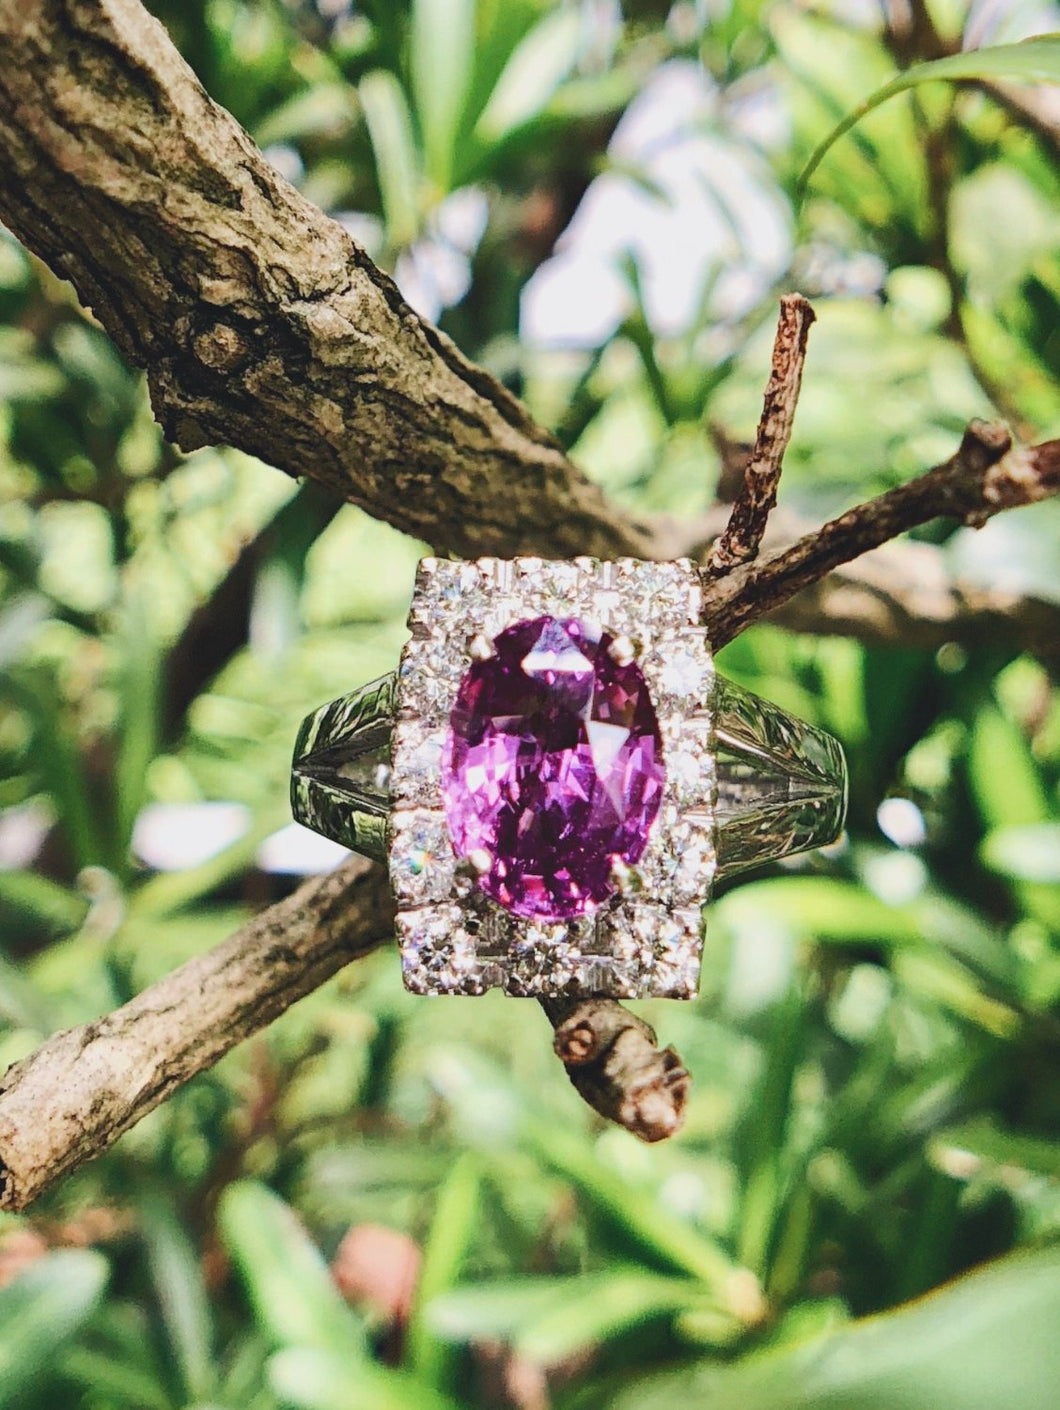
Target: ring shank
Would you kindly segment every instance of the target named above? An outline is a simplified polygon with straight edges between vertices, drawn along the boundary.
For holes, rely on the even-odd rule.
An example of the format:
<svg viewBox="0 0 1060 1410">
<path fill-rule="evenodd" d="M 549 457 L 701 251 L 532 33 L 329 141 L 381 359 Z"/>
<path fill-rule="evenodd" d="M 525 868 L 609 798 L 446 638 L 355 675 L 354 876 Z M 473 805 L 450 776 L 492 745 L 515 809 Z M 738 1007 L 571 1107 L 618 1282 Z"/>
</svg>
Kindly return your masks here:
<svg viewBox="0 0 1060 1410">
<path fill-rule="evenodd" d="M 724 877 L 761 863 L 833 843 L 844 827 L 847 803 L 847 779 L 844 755 L 837 740 L 724 678 L 716 675 L 712 703 L 715 719 L 717 792 L 715 818 L 718 875 Z"/>
<path fill-rule="evenodd" d="M 390 814 L 389 765 L 392 732 L 396 709 L 397 673 L 390 673 L 355 692 L 324 705 L 303 720 L 296 740 L 290 792 L 292 815 L 297 822 L 375 861 L 386 862 L 387 823 Z"/>
<path fill-rule="evenodd" d="M 842 748 L 834 738 L 721 677 L 715 675 L 710 704 L 714 719 L 717 794 L 714 810 L 717 876 L 723 879 L 751 867 L 834 842 L 842 830 L 846 814 L 847 780 Z M 303 721 L 296 744 L 291 787 L 291 811 L 298 822 L 370 858 L 385 862 L 390 809 L 389 762 L 397 694 L 397 676 L 393 672 L 320 708 Z"/>
</svg>

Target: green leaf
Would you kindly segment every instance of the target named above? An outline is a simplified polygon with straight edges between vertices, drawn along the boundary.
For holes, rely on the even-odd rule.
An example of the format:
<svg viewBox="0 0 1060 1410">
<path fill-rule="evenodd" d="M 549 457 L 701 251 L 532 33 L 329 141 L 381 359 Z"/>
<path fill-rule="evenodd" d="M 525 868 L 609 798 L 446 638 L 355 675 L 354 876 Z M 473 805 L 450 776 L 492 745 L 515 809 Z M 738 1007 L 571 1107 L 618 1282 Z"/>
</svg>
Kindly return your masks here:
<svg viewBox="0 0 1060 1410">
<path fill-rule="evenodd" d="M 418 233 L 420 221 L 419 190 L 419 169 L 412 123 L 405 94 L 395 76 L 387 70 L 379 69 L 366 75 L 360 82 L 359 93 L 373 149 L 388 239 L 392 248 L 401 248 L 412 242 Z"/>
<path fill-rule="evenodd" d="M 737 936 L 760 935 L 764 922 L 774 926 L 781 935 L 823 943 L 859 946 L 869 942 L 888 947 L 896 956 L 926 952 L 936 967 L 944 965 L 955 980 L 959 977 L 950 960 L 958 961 L 961 968 L 1012 990 L 1020 973 L 1011 953 L 979 916 L 942 893 L 929 889 L 913 903 L 893 907 L 858 884 L 828 877 L 776 877 L 746 884 L 722 898 L 714 907 L 714 916 Z"/>
<path fill-rule="evenodd" d="M 140 1226 L 147 1249 L 148 1262 L 167 1337 L 182 1378 L 184 1394 L 189 1401 L 209 1399 L 216 1391 L 210 1309 L 197 1252 L 185 1228 L 177 1218 L 171 1205 L 159 1195 L 149 1195 L 140 1202 Z"/>
<path fill-rule="evenodd" d="M 411 17 L 410 62 L 413 92 L 419 121 L 426 171 L 440 194 L 451 189 L 457 136 L 468 93 L 475 50 L 475 0 L 414 0 Z"/>
<path fill-rule="evenodd" d="M 544 1366 L 554 1365 L 577 1352 L 595 1347 L 615 1339 L 654 1318 L 671 1315 L 702 1300 L 701 1289 L 693 1281 L 663 1278 L 640 1269 L 617 1268 L 595 1277 L 573 1279 L 566 1296 L 560 1296 L 541 1315 L 528 1321 L 519 1331 L 514 1342 L 516 1353 Z"/>
<path fill-rule="evenodd" d="M 999 1037 L 1012 1038 L 1020 1029 L 1020 1016 L 1010 1003 L 995 999 L 983 991 L 977 979 L 949 955 L 926 948 L 899 952 L 893 961 L 895 975 L 908 990 L 930 1000 Z"/>
<path fill-rule="evenodd" d="M 857 884 L 832 878 L 816 877 L 778 877 L 748 884 L 729 893 L 715 905 L 715 916 L 734 931 L 749 930 L 760 927 L 763 914 L 778 919 L 794 934 L 825 942 L 844 943 L 873 941 L 896 946 L 920 942 L 922 931 L 908 907 L 892 908 Z"/>
<path fill-rule="evenodd" d="M 80 1389 L 99 1398 L 98 1403 L 139 1410 L 172 1410 L 173 1402 L 165 1386 L 141 1368 L 124 1363 L 111 1352 L 97 1351 L 81 1345 L 73 1345 L 63 1357 L 61 1364 L 64 1377 L 75 1381 Z"/>
<path fill-rule="evenodd" d="M 285 1403 L 299 1410 L 459 1410 L 457 1403 L 400 1371 L 387 1369 L 367 1360 L 351 1370 L 349 1360 L 320 1348 L 290 1347 L 270 1357 L 267 1369 L 269 1382 Z"/>
<path fill-rule="evenodd" d="M 282 143 L 298 142 L 307 138 L 330 137 L 346 132 L 353 124 L 356 112 L 353 90 L 343 81 L 318 81 L 272 109 L 254 129 L 255 142 L 261 147 Z"/>
<path fill-rule="evenodd" d="M 1060 822 L 1040 822 L 996 828 L 987 835 L 980 848 L 982 860 L 992 869 L 1015 880 L 1046 884 L 1060 883 Z"/>
<path fill-rule="evenodd" d="M 410 1368 L 425 1382 L 443 1388 L 452 1385 L 453 1359 L 448 1344 L 434 1335 L 423 1311 L 436 1296 L 450 1289 L 461 1274 L 468 1252 L 481 1219 L 481 1177 L 477 1160 L 468 1152 L 456 1162 L 440 1188 L 430 1232 L 425 1247 L 416 1300 L 407 1333 L 407 1357 Z"/>
<path fill-rule="evenodd" d="M 992 703 L 978 710 L 972 732 L 968 757 L 970 781 L 983 822 L 994 829 L 1008 825 L 1035 823 L 1048 820 L 1049 808 L 1047 796 L 1028 743 L 1017 726 Z"/>
<path fill-rule="evenodd" d="M 53 682 L 41 672 L 28 672 L 17 680 L 12 673 L 0 674 L 0 695 L 6 695 L 27 714 L 33 725 L 31 757 L 42 786 L 50 796 L 69 844 L 76 868 L 106 863 L 108 851 L 98 823 L 97 799 L 86 775 L 73 730 L 68 724 Z"/>
<path fill-rule="evenodd" d="M 1003 1407 L 1052 1406 L 1060 1379 L 1060 1341 L 1055 1334 L 1060 1311 L 1060 1248 L 1000 1260 L 888 1315 L 864 1319 L 828 1336 L 752 1358 L 730 1369 L 706 1363 L 688 1372 L 639 1383 L 611 1402 L 611 1410 L 672 1410 L 673 1405 L 709 1406 L 711 1410 L 999 1410 Z"/>
<path fill-rule="evenodd" d="M 741 1132 L 745 1155 L 738 1252 L 741 1261 L 764 1280 L 769 1268 L 769 1254 L 783 1203 L 782 1161 L 794 1105 L 791 1094 L 796 1071 L 807 1044 L 805 1004 L 798 988 L 794 985 L 774 1008 L 763 1070 Z"/>
<path fill-rule="evenodd" d="M 716 1291 L 723 1306 L 733 1294 L 742 1302 L 747 1301 L 746 1270 L 739 1270 L 720 1246 L 600 1163 L 590 1147 L 555 1128 L 527 1123 L 526 1132 L 543 1162 L 573 1182 L 597 1211 L 626 1237 L 668 1267 L 700 1279 Z"/>
<path fill-rule="evenodd" d="M 57 1352 L 77 1333 L 101 1299 L 108 1275 L 107 1261 L 97 1252 L 79 1250 L 50 1253 L 31 1265 L 0 1292 L 0 1407 L 14 1406 L 53 1367 Z"/>
<path fill-rule="evenodd" d="M 576 62 L 582 38 L 581 17 L 576 9 L 563 9 L 548 15 L 531 30 L 515 49 L 499 78 L 476 126 L 476 135 L 485 142 L 498 143 L 529 122 L 541 112 Z"/>
<path fill-rule="evenodd" d="M 925 82 L 973 80 L 1014 80 L 1026 82 L 1060 82 L 1060 35 L 1050 34 L 1007 45 L 972 51 L 914 65 L 878 89 L 843 119 L 814 151 L 799 178 L 799 193 L 804 193 L 812 176 L 831 147 L 867 114 L 895 95 Z"/>
<path fill-rule="evenodd" d="M 274 1346 L 318 1347 L 345 1358 L 345 1365 L 360 1364 L 365 1346 L 362 1326 L 339 1294 L 322 1254 L 309 1237 L 294 1211 L 278 1196 L 258 1182 L 242 1181 L 229 1185 L 219 1204 L 219 1224 L 224 1241 L 240 1272 L 257 1321 Z"/>
<path fill-rule="evenodd" d="M 457 1288 L 433 1300 L 428 1312 L 429 1321 L 442 1335 L 465 1341 L 497 1336 L 509 1342 L 519 1354 L 542 1365 L 553 1365 L 579 1350 L 597 1346 L 649 1319 L 702 1303 L 702 1286 L 693 1280 L 668 1278 L 634 1267 L 615 1267 L 603 1273 L 583 1276 L 509 1280 Z"/>
<path fill-rule="evenodd" d="M 88 903 L 84 895 L 63 886 L 39 873 L 20 869 L 0 870 L 0 914 L 5 908 L 28 916 L 45 928 L 57 934 L 65 934 L 77 929 L 83 922 L 88 910 Z"/>
<path fill-rule="evenodd" d="M 121 628 L 122 665 L 117 683 L 121 709 L 115 776 L 116 827 L 114 864 L 120 875 L 127 869 L 133 827 L 145 799 L 148 767 L 158 751 L 160 726 L 159 695 L 162 676 L 161 653 L 153 633 L 149 607 L 141 596 L 134 596 L 126 605 Z"/>
<path fill-rule="evenodd" d="M 469 1341 L 485 1338 L 514 1340 L 521 1328 L 546 1315 L 578 1287 L 587 1290 L 593 1280 L 566 1276 L 500 1279 L 484 1283 L 455 1288 L 433 1299 L 425 1311 L 426 1321 L 438 1335 L 452 1341 Z"/>
<path fill-rule="evenodd" d="M 270 1356 L 269 1348 L 254 1329 L 249 1329 L 229 1343 L 226 1349 L 225 1364 L 221 1373 L 221 1404 L 234 1410 L 281 1410 L 272 1393 L 266 1386 L 266 1366 Z"/>
<path fill-rule="evenodd" d="M 1042 777 L 1027 740 L 1017 725 L 991 703 L 978 710 L 971 736 L 968 764 L 970 782 L 980 815 L 992 834 L 1013 828 L 1034 828 L 1052 824 L 1050 803 Z M 1014 890 L 1022 907 L 1031 915 L 1053 928 L 1060 928 L 1060 895 L 1051 884 L 1013 877 Z M 994 842 L 993 858 L 1011 860 L 1012 854 L 1006 843 Z M 993 865 L 986 853 L 983 858 Z"/>
<path fill-rule="evenodd" d="M 1011 1188 L 1013 1171 L 1022 1171 L 1035 1177 L 1044 1177 L 1052 1181 L 1060 1181 L 1060 1143 L 1035 1136 L 1029 1136 L 1003 1129 L 992 1115 L 981 1115 L 961 1124 L 948 1127 L 933 1136 L 929 1146 L 929 1155 L 936 1167 L 959 1178 L 968 1179 L 990 1173 L 1003 1187 Z"/>
<path fill-rule="evenodd" d="M 49 1007 L 36 988 L 17 965 L 0 952 L 0 1015 L 13 1024 L 41 1035 L 48 1034 L 54 1027 Z"/>
</svg>

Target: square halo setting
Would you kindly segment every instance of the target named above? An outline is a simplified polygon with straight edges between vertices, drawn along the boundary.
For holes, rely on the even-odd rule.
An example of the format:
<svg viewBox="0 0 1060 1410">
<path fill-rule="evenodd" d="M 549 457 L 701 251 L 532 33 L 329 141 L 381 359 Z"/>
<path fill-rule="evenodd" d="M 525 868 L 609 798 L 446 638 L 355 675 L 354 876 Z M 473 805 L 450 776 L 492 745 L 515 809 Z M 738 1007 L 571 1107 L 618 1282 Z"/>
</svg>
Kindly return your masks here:
<svg viewBox="0 0 1060 1410">
<path fill-rule="evenodd" d="M 716 867 L 714 840 L 715 782 L 711 709 L 713 662 L 705 631 L 698 625 L 700 589 L 697 571 L 689 560 L 655 564 L 632 559 L 547 562 L 534 558 L 464 562 L 427 558 L 420 563 L 409 621 L 411 632 L 399 668 L 391 766 L 390 877 L 398 907 L 397 921 L 405 986 L 417 994 L 478 994 L 497 986 L 516 996 L 695 997 L 702 947 L 701 906 L 708 896 Z M 535 920 L 513 914 L 486 896 L 456 860 L 449 838 L 441 790 L 441 761 L 451 712 L 477 636 L 494 637 L 511 623 L 544 615 L 583 618 L 637 643 L 639 664 L 653 701 L 661 735 L 666 776 L 662 803 L 633 876 L 639 884 L 616 893 L 591 914 L 571 920 Z"/>
</svg>

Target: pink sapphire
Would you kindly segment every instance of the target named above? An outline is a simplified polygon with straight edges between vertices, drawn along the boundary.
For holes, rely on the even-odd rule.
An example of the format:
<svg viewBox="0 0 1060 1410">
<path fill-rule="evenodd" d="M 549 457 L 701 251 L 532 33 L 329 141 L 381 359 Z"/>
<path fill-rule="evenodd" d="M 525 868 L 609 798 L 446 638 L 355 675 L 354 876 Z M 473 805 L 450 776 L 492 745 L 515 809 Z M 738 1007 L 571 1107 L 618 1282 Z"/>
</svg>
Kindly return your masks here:
<svg viewBox="0 0 1060 1410">
<path fill-rule="evenodd" d="M 479 883 L 489 896 L 517 915 L 545 919 L 567 919 L 590 912 L 614 892 L 611 869 L 616 859 L 632 865 L 642 856 L 661 801 L 665 778 L 658 721 L 643 674 L 636 663 L 618 664 L 608 652 L 614 637 L 575 618 L 540 617 L 511 625 L 496 636 L 492 658 L 472 664 L 461 681 L 442 759 L 442 794 L 452 842 L 458 856 L 488 855 L 490 862 Z"/>
</svg>

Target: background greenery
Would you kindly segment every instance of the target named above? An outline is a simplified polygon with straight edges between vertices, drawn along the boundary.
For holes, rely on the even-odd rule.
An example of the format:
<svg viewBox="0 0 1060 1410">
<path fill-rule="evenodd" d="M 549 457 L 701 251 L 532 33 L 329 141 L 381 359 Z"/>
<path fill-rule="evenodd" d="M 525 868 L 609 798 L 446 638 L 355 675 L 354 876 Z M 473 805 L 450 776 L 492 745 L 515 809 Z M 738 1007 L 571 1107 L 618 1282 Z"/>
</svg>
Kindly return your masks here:
<svg viewBox="0 0 1060 1410">
<path fill-rule="evenodd" d="M 701 1000 L 642 1007 L 687 1059 L 695 1084 L 683 1135 L 655 1149 L 594 1121 L 567 1085 L 538 1008 L 499 997 L 428 1003 L 403 994 L 393 952 L 359 964 L 179 1095 L 27 1216 L 0 1218 L 0 1406 L 358 1410 L 466 1406 L 891 1410 L 979 1410 L 1060 1402 L 1060 703 L 1047 668 L 1010 647 L 878 650 L 761 625 L 725 649 L 725 672 L 839 735 L 853 767 L 849 839 L 830 853 L 756 875 L 711 905 Z M 422 0 L 348 7 L 342 0 L 172 0 L 157 9 L 206 85 L 309 196 L 344 219 L 471 356 L 503 376 L 617 498 L 686 514 L 711 503 L 719 471 L 709 427 L 750 435 L 764 381 L 777 292 L 797 284 L 820 313 L 782 498 L 817 519 L 948 455 L 968 416 L 1001 414 L 1037 438 L 1060 435 L 1059 153 L 975 87 L 928 86 L 884 105 L 829 153 L 797 209 L 798 172 L 834 123 L 896 68 L 869 4 L 548 4 L 541 0 Z M 61 285 L 5 238 L 0 263 L 0 1066 L 127 997 L 292 885 L 300 853 L 284 827 L 288 748 L 304 710 L 389 668 L 400 644 L 418 545 L 237 453 L 211 449 L 183 459 L 159 438 L 142 385 Z M 998 519 L 980 535 L 936 524 L 925 533 L 964 574 L 1060 602 L 1060 505 L 1050 503 Z M 549 348 L 540 270 L 607 189 L 627 202 L 606 251 L 581 256 L 616 271 L 599 333 Z M 937 2 L 929 9 L 944 40 L 998 43 L 1060 24 L 1052 5 Z M 649 92 L 665 120 L 674 76 L 701 96 L 652 142 L 612 134 Z M 660 232 L 686 293 L 677 311 L 654 290 L 649 228 Z M 662 159 L 674 148 L 694 165 L 683 215 Z M 970 1276 L 926 1301 L 909 1301 L 970 1269 Z"/>
</svg>

